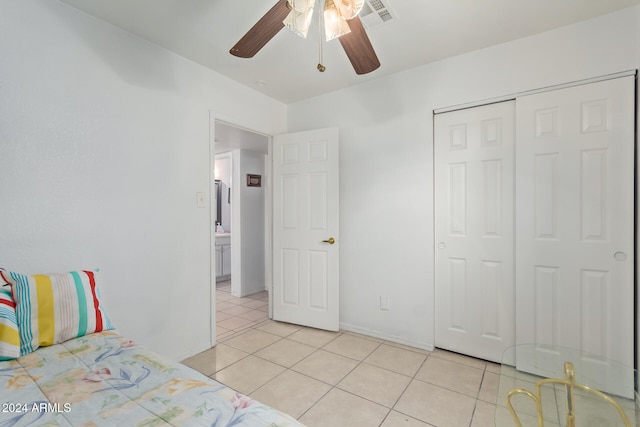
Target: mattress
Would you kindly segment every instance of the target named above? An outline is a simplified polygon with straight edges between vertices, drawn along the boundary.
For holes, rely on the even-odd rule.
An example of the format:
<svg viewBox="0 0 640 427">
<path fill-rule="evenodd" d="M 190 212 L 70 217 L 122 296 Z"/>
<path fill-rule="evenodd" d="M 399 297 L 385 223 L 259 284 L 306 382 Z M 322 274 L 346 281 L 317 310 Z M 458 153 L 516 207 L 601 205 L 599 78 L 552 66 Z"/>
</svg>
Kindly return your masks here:
<svg viewBox="0 0 640 427">
<path fill-rule="evenodd" d="M 220 383 L 184 365 L 168 361 L 111 330 L 87 335 L 40 349 L 17 359 L 0 363 L 0 426 L 138 426 L 142 427 L 163 426 L 257 426 L 281 427 L 302 425 L 289 416 L 239 393 Z"/>
</svg>

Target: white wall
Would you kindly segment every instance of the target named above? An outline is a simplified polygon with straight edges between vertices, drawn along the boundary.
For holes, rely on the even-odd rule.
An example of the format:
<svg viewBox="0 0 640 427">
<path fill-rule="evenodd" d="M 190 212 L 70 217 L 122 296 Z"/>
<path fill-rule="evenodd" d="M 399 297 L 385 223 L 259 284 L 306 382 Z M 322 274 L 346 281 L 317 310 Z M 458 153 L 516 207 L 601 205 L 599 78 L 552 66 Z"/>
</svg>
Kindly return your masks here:
<svg viewBox="0 0 640 427">
<path fill-rule="evenodd" d="M 266 193 L 265 180 L 265 154 L 248 150 L 233 150 L 233 188 L 232 193 L 233 201 L 234 231 L 231 236 L 232 242 L 232 291 L 235 296 L 241 297 L 265 290 L 265 199 Z M 262 176 L 262 187 L 247 187 L 246 182 L 246 174 L 256 174 Z"/>
<path fill-rule="evenodd" d="M 289 132 L 336 126 L 341 130 L 340 167 L 341 244 L 340 267 L 341 327 L 430 349 L 434 345 L 433 222 L 433 109 L 476 101 L 632 69 L 640 68 L 640 5 L 607 16 L 445 60 L 288 106 Z M 391 311 L 379 310 L 379 295 L 391 295 Z"/>
<path fill-rule="evenodd" d="M 341 319 L 345 327 L 428 348 L 433 345 L 433 294 L 432 109 L 640 67 L 640 6 L 576 25 L 435 63 L 287 107 L 191 62 L 55 1 L 45 0 L 0 0 L 0 195 L 0 265 L 8 269 L 36 272 L 100 267 L 105 280 L 102 291 L 109 316 L 122 333 L 177 360 L 210 346 L 210 209 L 196 209 L 195 192 L 210 192 L 209 110 L 214 117 L 269 135 L 290 131 L 336 126 L 341 129 Z M 391 295 L 391 311 L 379 311 L 379 295 Z"/>
<path fill-rule="evenodd" d="M 102 291 L 107 312 L 121 333 L 176 360 L 211 346 L 211 286 L 210 210 L 196 207 L 196 191 L 209 193 L 213 184 L 210 163 L 210 114 L 269 135 L 285 131 L 287 107 L 202 67 L 60 3 L 48 0 L 0 0 L 0 192 L 3 201 L 0 211 L 0 264 L 5 268 L 25 272 L 47 272 L 100 267 L 104 277 Z"/>
</svg>

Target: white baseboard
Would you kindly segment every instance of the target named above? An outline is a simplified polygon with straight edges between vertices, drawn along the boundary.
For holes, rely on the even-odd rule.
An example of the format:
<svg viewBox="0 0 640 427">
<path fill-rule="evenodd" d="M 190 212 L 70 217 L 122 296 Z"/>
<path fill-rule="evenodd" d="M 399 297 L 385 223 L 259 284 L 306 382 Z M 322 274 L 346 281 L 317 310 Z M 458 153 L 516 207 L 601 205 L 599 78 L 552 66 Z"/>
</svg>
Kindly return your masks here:
<svg viewBox="0 0 640 427">
<path fill-rule="evenodd" d="M 357 333 L 368 336 L 416 348 L 429 351 L 433 351 L 435 348 L 432 343 L 410 340 L 403 337 L 389 334 L 367 328 L 362 327 L 341 322 L 340 325 L 340 329 L 346 331 Z"/>
<path fill-rule="evenodd" d="M 176 357 L 171 359 L 172 361 L 179 362 L 200 353 L 210 349 L 211 348 L 211 342 L 202 343 L 190 349 L 186 350 L 182 352 Z"/>
<path fill-rule="evenodd" d="M 262 287 L 259 287 L 247 289 L 246 288 L 244 293 L 241 293 L 240 297 L 244 297 L 267 290 L 266 289 L 263 285 Z"/>
</svg>

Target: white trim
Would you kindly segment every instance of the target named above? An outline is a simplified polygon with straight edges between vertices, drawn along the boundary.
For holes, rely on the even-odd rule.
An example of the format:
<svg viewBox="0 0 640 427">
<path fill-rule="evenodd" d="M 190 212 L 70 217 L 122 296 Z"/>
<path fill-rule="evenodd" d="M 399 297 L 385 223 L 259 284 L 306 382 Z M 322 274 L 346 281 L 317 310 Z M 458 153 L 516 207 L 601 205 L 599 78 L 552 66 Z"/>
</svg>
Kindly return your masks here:
<svg viewBox="0 0 640 427">
<path fill-rule="evenodd" d="M 231 239 L 231 286 L 230 291 L 232 296 L 239 298 L 244 297 L 243 293 L 242 262 L 242 200 L 240 186 L 242 182 L 240 175 L 241 171 L 240 167 L 241 155 L 239 148 L 235 148 L 230 151 L 231 167 L 231 176 L 229 185 L 231 189 L 230 223 Z"/>
<path fill-rule="evenodd" d="M 236 124 L 235 122 L 226 120 L 222 118 L 216 116 L 215 121 L 217 123 L 229 126 L 245 131 L 255 134 L 263 136 L 269 138 L 273 137 L 272 136 L 266 133 L 259 131 L 253 129 L 242 125 Z"/>
<path fill-rule="evenodd" d="M 211 184 L 215 179 L 215 117 L 214 113 L 211 109 L 209 112 L 209 181 L 208 185 L 209 195 L 209 219 L 208 224 L 210 237 L 209 241 L 210 263 L 210 288 L 209 292 L 210 304 L 210 349 L 216 345 L 216 309 L 216 282 L 215 229 L 212 225 L 212 212 L 216 207 L 216 198 L 212 190 Z"/>
<path fill-rule="evenodd" d="M 271 135 L 268 140 L 268 145 L 267 154 L 265 160 L 265 185 L 266 187 L 265 202 L 265 288 L 268 293 L 268 315 L 269 319 L 273 319 L 273 306 L 272 302 L 273 292 L 273 206 L 273 182 L 272 178 L 273 168 L 273 138 Z"/>
<path fill-rule="evenodd" d="M 640 261 L 640 227 L 638 226 L 640 219 L 640 209 L 638 209 L 638 199 L 640 192 L 638 184 L 640 181 L 640 168 L 636 167 L 635 176 L 636 181 L 634 195 L 636 200 L 635 209 L 635 244 L 634 277 L 635 281 L 634 285 L 636 306 L 635 311 L 636 328 L 635 333 L 635 344 L 634 349 L 636 353 L 635 367 L 636 371 L 640 368 L 640 303 L 640 292 L 638 284 L 638 280 Z M 635 104 L 636 112 L 635 133 L 636 165 L 640 163 L 640 151 L 638 147 L 640 131 L 640 87 L 636 77 L 635 86 Z M 635 383 L 637 390 L 640 385 L 640 379 L 636 374 L 636 379 Z M 636 401 L 638 401 L 640 390 L 636 393 Z"/>
<path fill-rule="evenodd" d="M 437 114 L 450 112 L 489 104 L 513 100 L 519 97 L 566 88 L 588 84 L 622 77 L 635 76 L 638 71 L 634 69 L 606 75 L 550 86 L 503 96 L 462 104 L 434 109 L 432 113 Z"/>
<path fill-rule="evenodd" d="M 341 322 L 340 325 L 340 330 L 343 331 L 356 333 L 367 336 L 411 347 L 422 350 L 433 351 L 435 350 L 433 343 L 431 343 L 420 341 L 409 340 L 399 336 L 387 334 L 382 332 L 345 323 Z"/>
</svg>

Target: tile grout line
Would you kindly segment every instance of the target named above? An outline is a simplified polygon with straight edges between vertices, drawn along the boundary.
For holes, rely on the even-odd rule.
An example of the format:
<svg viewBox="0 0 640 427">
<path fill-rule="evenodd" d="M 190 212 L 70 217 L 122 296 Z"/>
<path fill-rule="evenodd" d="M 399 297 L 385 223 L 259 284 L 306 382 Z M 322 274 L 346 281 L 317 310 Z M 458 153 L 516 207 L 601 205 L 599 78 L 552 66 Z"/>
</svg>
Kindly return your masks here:
<svg viewBox="0 0 640 427">
<path fill-rule="evenodd" d="M 432 355 L 431 351 L 430 354 L 426 354 L 425 358 L 410 378 L 410 380 L 406 386 L 403 390 L 399 395 L 389 412 L 383 421 L 383 423 L 392 411 L 394 411 L 398 413 L 408 417 L 412 419 L 417 419 L 413 416 L 405 413 L 395 408 L 413 381 L 417 381 L 424 382 L 416 377 L 427 361 Z M 431 425 L 423 420 L 418 420 L 428 425 Z"/>
<path fill-rule="evenodd" d="M 271 363 L 273 363 L 285 369 L 271 379 L 247 394 L 251 395 L 288 371 L 291 371 L 302 376 L 329 386 L 329 389 L 321 396 L 297 418 L 298 420 L 319 403 L 327 394 L 336 389 L 372 403 L 387 409 L 386 419 L 395 405 L 388 407 L 372 400 L 339 387 L 339 385 L 343 380 L 360 366 L 364 364 L 376 367 L 395 374 L 402 375 L 410 379 L 410 377 L 391 370 L 367 363 L 366 359 L 385 343 L 375 340 L 366 340 L 377 344 L 373 349 L 360 360 L 326 349 L 324 348 L 339 338 L 344 335 L 348 335 L 360 338 L 358 334 L 346 333 L 343 331 L 339 331 L 340 333 L 319 347 L 315 347 L 313 352 L 298 361 L 290 367 L 285 366 L 259 356 L 257 353 L 264 349 L 293 335 L 297 330 L 287 335 L 279 337 L 280 339 L 247 355 L 243 359 L 250 355 Z M 329 383 L 297 371 L 291 368 L 321 350 L 328 353 L 347 358 L 358 363 L 333 384 Z M 239 360 L 224 368 L 224 370 L 241 361 Z M 396 401 L 401 397 L 402 393 Z M 262 331 L 266 333 L 270 332 Z"/>
<path fill-rule="evenodd" d="M 471 415 L 470 422 L 472 424 L 478 399 L 456 390 L 451 389 L 416 377 L 427 361 L 431 356 L 458 365 L 470 368 L 479 369 L 465 364 L 436 356 L 432 353 L 428 354 L 424 354 L 425 358 L 412 376 L 408 376 L 395 371 L 366 362 L 366 359 L 384 344 L 384 341 L 366 340 L 378 344 L 369 353 L 360 360 L 326 349 L 325 347 L 343 335 L 348 335 L 360 338 L 358 334 L 342 332 L 320 347 L 315 347 L 314 351 L 290 367 L 287 367 L 262 357 L 256 354 L 262 350 L 293 335 L 296 331 L 284 336 L 278 335 L 265 331 L 260 331 L 280 338 L 277 341 L 256 350 L 239 360 L 224 368 L 228 368 L 239 362 L 243 359 L 251 355 L 265 361 L 276 364 L 284 369 L 282 372 L 250 392 L 248 395 L 252 394 L 289 370 L 306 377 L 330 386 L 330 389 L 319 398 L 306 410 L 297 418 L 298 420 L 319 403 L 322 398 L 332 391 L 336 389 L 372 403 L 388 410 L 385 419 L 390 415 L 391 411 L 395 411 L 402 415 L 415 418 L 411 415 L 395 409 L 397 404 L 413 381 L 417 381 L 441 388 L 468 398 L 475 399 L 474 408 Z M 401 375 L 411 379 L 390 408 L 386 406 L 370 399 L 339 387 L 339 384 L 350 374 L 363 364 L 373 366 L 391 373 Z M 339 356 L 347 358 L 358 363 L 338 380 L 335 385 L 328 383 L 292 369 L 297 364 L 319 351 L 320 350 Z M 481 388 L 482 383 L 486 369 L 485 365 L 480 383 L 477 394 Z M 391 345 L 389 346 L 407 351 L 412 351 Z M 236 347 L 230 346 L 241 351 L 246 351 Z M 270 320 L 261 322 L 265 324 L 270 322 Z M 423 354 L 418 352 L 413 352 L 417 354 Z M 239 333 L 238 336 L 243 335 Z"/>
<path fill-rule="evenodd" d="M 322 395 L 316 399 L 314 403 L 301 414 L 297 419 L 301 418 L 319 403 L 327 394 L 336 389 L 384 408 L 387 410 L 383 423 L 393 411 L 415 420 L 415 416 L 410 415 L 396 409 L 397 404 L 413 381 L 418 381 L 442 388 L 465 397 L 472 398 L 471 396 L 433 383 L 416 378 L 419 372 L 427 361 L 434 354 L 423 354 L 425 358 L 415 372 L 410 376 L 379 366 L 370 363 L 366 361 L 374 352 L 382 346 L 386 342 L 376 342 L 377 344 L 362 360 L 354 359 L 348 356 L 325 349 L 324 347 L 328 345 L 343 335 L 354 335 L 341 333 L 319 347 L 314 347 L 314 351 L 301 359 L 290 367 L 285 366 L 259 356 L 257 353 L 270 346 L 285 339 L 293 340 L 289 338 L 295 331 L 283 336 L 266 331 L 260 331 L 271 335 L 278 336 L 278 340 L 266 346 L 249 353 L 241 359 L 222 369 L 226 369 L 249 356 L 253 356 L 260 359 L 277 365 L 285 370 L 247 394 L 251 395 L 288 371 L 294 372 L 308 378 L 329 386 L 329 389 Z M 395 374 L 401 375 L 410 379 L 408 383 L 395 401 L 393 405 L 389 407 L 353 392 L 340 388 L 339 385 L 346 377 L 363 364 L 372 366 L 386 371 Z M 294 366 L 321 350 L 329 353 L 349 359 L 358 363 L 340 378 L 335 384 L 331 384 L 293 369 Z M 476 397 L 470 420 L 470 426 L 473 422 L 476 411 L 477 403 L 480 399 Z M 486 364 L 483 370 L 483 376 L 477 394 L 481 388 L 486 371 Z M 452 362 L 459 365 L 468 367 L 470 366 L 460 363 Z M 245 351 L 238 348 L 230 346 L 238 350 Z M 263 324 L 269 323 L 269 321 L 264 321 Z M 397 347 L 402 350 L 411 351 Z M 417 354 L 423 353 L 413 352 Z"/>
<path fill-rule="evenodd" d="M 337 389 L 352 395 L 353 396 L 360 398 L 384 407 L 384 406 L 363 397 L 340 388 L 338 386 L 343 380 L 360 366 L 368 356 L 370 356 L 373 352 L 379 348 L 382 343 L 378 343 L 378 345 L 366 356 L 361 360 L 351 369 L 337 381 L 334 385 L 330 384 L 330 389 L 319 398 L 302 414 L 297 419 L 299 420 L 307 413 L 319 403 L 325 396 L 334 390 Z M 324 349 L 324 347 L 334 341 L 341 336 L 344 335 L 344 332 L 340 331 L 341 333 L 325 344 L 321 347 L 317 348 L 316 351 L 322 350 L 326 352 L 348 358 L 351 360 L 358 361 L 356 360 L 344 355 L 329 351 Z M 387 418 L 390 411 L 390 409 L 385 416 L 385 420 Z M 308 377 L 314 379 L 316 378 L 310 377 Z"/>
<path fill-rule="evenodd" d="M 423 382 L 475 400 L 469 423 L 469 427 L 473 425 L 478 406 L 480 400 L 495 407 L 496 403 L 480 399 L 480 394 L 488 372 L 488 361 L 484 365 L 482 375 L 474 398 L 464 393 L 421 379 L 416 378 L 431 356 L 459 365 L 479 369 L 479 368 L 436 354 L 436 351 L 429 351 L 418 348 L 414 350 L 407 346 L 374 338 L 370 338 L 353 332 L 340 330 L 338 334 L 318 347 L 289 338 L 304 327 L 284 335 L 273 333 L 259 328 L 273 321 L 267 317 L 261 320 L 253 321 L 236 329 L 232 330 L 217 338 L 217 342 L 246 354 L 239 359 L 219 370 L 213 372 L 209 377 L 213 378 L 220 371 L 229 368 L 250 356 L 272 363 L 283 369 L 282 371 L 247 394 L 252 395 L 289 371 L 328 386 L 327 391 L 320 396 L 296 418 L 299 420 L 315 407 L 330 393 L 336 389 L 379 406 L 386 410 L 386 414 L 379 425 L 383 425 L 393 412 L 416 420 L 414 416 L 397 410 L 396 407 L 410 386 L 415 381 Z M 342 382 L 357 369 L 363 365 L 367 365 L 409 378 L 407 385 L 403 388 L 392 405 L 388 406 L 339 387 Z M 344 357 L 357 363 L 332 384 L 294 369 L 300 363 L 318 353 L 320 350 L 337 356 Z M 397 349 L 411 352 L 426 356 L 411 376 L 366 361 L 384 344 Z M 258 355 L 260 351 L 286 339 L 315 348 L 313 351 L 294 363 L 290 366 L 286 366 Z M 325 348 L 340 337 L 346 335 L 362 339 L 376 344 L 376 346 L 359 360 Z M 252 329 L 275 336 L 277 340 L 265 346 L 249 352 L 229 344 L 227 342 L 250 332 Z M 246 307 L 246 303 L 252 304 L 250 300 L 267 302 L 259 297 L 254 299 L 247 297 L 243 304 L 234 302 L 233 297 L 220 302 L 227 302 L 233 306 L 249 308 L 249 312 L 256 311 L 260 308 Z M 248 320 L 241 317 L 243 313 L 237 316 L 227 313 L 231 318 L 238 317 Z M 225 290 L 216 289 L 216 291 L 225 292 Z M 422 422 L 426 423 L 426 420 L 416 419 Z"/>
</svg>

